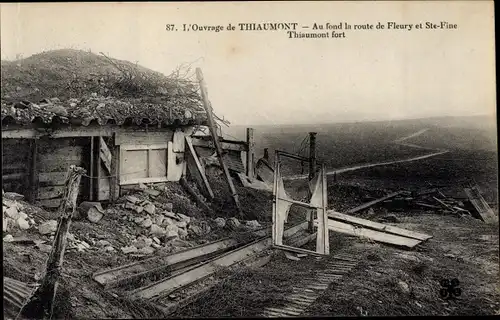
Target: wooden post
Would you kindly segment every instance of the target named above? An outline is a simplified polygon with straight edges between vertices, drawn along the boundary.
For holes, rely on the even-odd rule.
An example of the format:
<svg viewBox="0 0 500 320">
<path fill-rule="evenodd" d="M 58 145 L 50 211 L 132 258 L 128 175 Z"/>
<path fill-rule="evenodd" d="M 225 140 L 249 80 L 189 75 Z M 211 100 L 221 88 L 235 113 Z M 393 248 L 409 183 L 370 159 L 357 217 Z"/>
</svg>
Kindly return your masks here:
<svg viewBox="0 0 500 320">
<path fill-rule="evenodd" d="M 29 170 L 28 189 L 29 191 L 28 196 L 28 200 L 30 203 L 34 203 L 37 197 L 38 187 L 38 171 L 37 167 L 38 155 L 38 139 L 32 139 L 30 143 L 31 151 L 30 163 Z"/>
<path fill-rule="evenodd" d="M 119 197 L 120 186 L 119 185 L 119 175 L 120 167 L 119 169 L 120 157 L 120 147 L 119 145 L 115 145 L 109 148 L 112 149 L 111 167 L 110 178 L 110 199 L 112 202 L 116 201 Z M 116 140 L 116 135 L 115 138 Z"/>
<path fill-rule="evenodd" d="M 309 132 L 310 149 L 309 156 L 309 181 L 311 181 L 314 177 L 316 170 L 317 165 L 316 162 L 316 133 L 314 132 Z M 310 232 L 313 232 L 314 224 L 314 213 L 315 212 L 311 211 L 308 221 L 309 223 L 308 228 Z M 310 196 L 312 195 L 312 191 L 310 189 Z"/>
<path fill-rule="evenodd" d="M 28 303 L 23 307 L 20 313 L 30 318 L 47 319 L 51 319 L 53 316 L 62 263 L 63 263 L 68 234 L 72 218 L 75 212 L 80 183 L 82 175 L 86 173 L 85 169 L 71 165 L 66 178 L 64 194 L 58 210 L 60 214 L 56 233 L 54 239 L 53 245 L 46 266 L 46 272 L 41 284 L 35 292 L 29 299 Z"/>
<path fill-rule="evenodd" d="M 95 162 L 95 141 L 94 137 L 90 137 L 90 155 L 89 176 L 88 181 L 89 185 L 89 200 L 92 201 L 94 200 L 94 187 L 93 182 Z"/>
<path fill-rule="evenodd" d="M 246 175 L 251 179 L 255 178 L 254 177 L 254 151 L 255 147 L 254 136 L 254 132 L 252 128 L 247 128 L 247 147 L 248 147 L 246 160 Z"/>
<path fill-rule="evenodd" d="M 223 160 L 223 156 L 222 149 L 215 124 L 213 119 L 212 110 L 209 100 L 202 72 L 200 68 L 196 68 L 196 72 L 200 87 L 204 107 L 206 111 L 210 130 L 218 156 L 220 164 L 222 168 L 230 189 L 235 204 L 238 210 L 240 217 L 242 217 L 243 213 L 239 202 L 238 195 L 235 188 L 227 166 Z"/>
</svg>

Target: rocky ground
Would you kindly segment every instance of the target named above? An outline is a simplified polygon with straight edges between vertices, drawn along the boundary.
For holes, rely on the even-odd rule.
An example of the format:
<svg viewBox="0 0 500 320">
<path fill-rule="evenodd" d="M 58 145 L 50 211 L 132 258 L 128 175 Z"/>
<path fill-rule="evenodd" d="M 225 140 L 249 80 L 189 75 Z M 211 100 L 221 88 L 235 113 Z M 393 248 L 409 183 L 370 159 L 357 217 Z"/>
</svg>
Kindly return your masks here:
<svg viewBox="0 0 500 320">
<path fill-rule="evenodd" d="M 191 200 L 178 184 L 169 183 L 152 187 L 142 186 L 119 199 L 116 203 L 104 207 L 97 203 L 82 204 L 77 211 L 71 224 L 63 267 L 64 287 L 70 291 L 72 311 L 76 317 L 94 318 L 111 317 L 130 317 L 128 307 L 100 287 L 91 277 L 94 272 L 107 268 L 114 267 L 156 255 L 167 254 L 246 231 L 259 229 L 265 226 L 267 222 L 260 223 L 256 220 L 240 220 L 236 218 L 209 216 Z M 23 201 L 22 196 L 7 192 L 3 198 L 3 275 L 28 283 L 38 282 L 44 274 L 46 261 L 52 248 L 52 243 L 57 226 L 57 212 L 49 212 Z"/>
</svg>

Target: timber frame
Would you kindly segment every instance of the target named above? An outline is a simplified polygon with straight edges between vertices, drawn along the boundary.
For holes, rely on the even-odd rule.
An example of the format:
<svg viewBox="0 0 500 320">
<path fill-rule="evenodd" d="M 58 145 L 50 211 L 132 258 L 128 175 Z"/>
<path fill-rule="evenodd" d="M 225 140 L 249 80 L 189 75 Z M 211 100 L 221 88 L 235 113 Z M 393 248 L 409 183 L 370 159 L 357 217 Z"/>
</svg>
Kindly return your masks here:
<svg viewBox="0 0 500 320">
<path fill-rule="evenodd" d="M 327 212 L 327 190 L 325 166 L 316 164 L 322 168 L 318 171 L 315 170 L 314 178 L 310 182 L 311 199 L 309 203 L 304 202 L 291 199 L 287 194 L 284 188 L 283 176 L 281 174 L 281 158 L 287 158 L 310 163 L 310 159 L 293 154 L 276 150 L 275 155 L 274 181 L 273 192 L 274 199 L 272 215 L 273 227 L 272 238 L 274 247 L 285 250 L 316 255 L 329 255 L 328 217 Z M 317 231 L 316 252 L 309 250 L 287 246 L 283 244 L 283 236 L 284 224 L 287 220 L 289 210 L 292 204 L 294 204 L 307 209 L 310 221 L 314 221 L 315 212 L 317 216 Z"/>
</svg>

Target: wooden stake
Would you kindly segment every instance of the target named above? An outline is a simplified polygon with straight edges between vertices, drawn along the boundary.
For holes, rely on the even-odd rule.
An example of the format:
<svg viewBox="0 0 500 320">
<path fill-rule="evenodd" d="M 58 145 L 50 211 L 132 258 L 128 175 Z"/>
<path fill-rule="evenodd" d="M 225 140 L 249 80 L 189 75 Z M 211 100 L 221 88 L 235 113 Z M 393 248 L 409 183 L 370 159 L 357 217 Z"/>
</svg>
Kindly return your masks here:
<svg viewBox="0 0 500 320">
<path fill-rule="evenodd" d="M 254 177 L 254 151 L 255 147 L 254 136 L 254 132 L 252 128 L 247 128 L 247 145 L 248 147 L 246 161 L 246 175 L 251 179 L 255 178 Z"/>
<path fill-rule="evenodd" d="M 309 181 L 311 181 L 314 177 L 316 170 L 316 133 L 314 132 L 310 132 L 309 135 L 310 144 L 309 161 Z M 310 232 L 313 232 L 314 226 L 314 210 L 312 210 L 309 215 L 308 219 L 309 225 L 308 223 L 308 228 Z M 312 195 L 311 190 L 308 191 L 310 192 L 309 197 L 313 196 Z"/>
<path fill-rule="evenodd" d="M 22 309 L 20 313 L 30 318 L 51 319 L 53 315 L 56 296 L 60 278 L 61 267 L 63 262 L 67 239 L 72 217 L 76 209 L 76 204 L 82 175 L 86 173 L 85 169 L 72 165 L 69 169 L 66 180 L 65 185 L 64 195 L 58 210 L 60 215 L 58 225 L 50 255 L 46 265 L 46 273 L 42 281 L 40 286 L 30 298 L 28 303 Z"/>
<path fill-rule="evenodd" d="M 196 72 L 200 87 L 204 107 L 206 111 L 210 130 L 216 149 L 220 164 L 222 168 L 230 189 L 235 204 L 238 210 L 240 217 L 243 217 L 243 213 L 239 202 L 238 195 L 235 188 L 230 175 L 228 168 L 223 159 L 223 154 L 213 117 L 212 110 L 209 100 L 202 72 L 200 68 L 196 68 Z"/>
</svg>

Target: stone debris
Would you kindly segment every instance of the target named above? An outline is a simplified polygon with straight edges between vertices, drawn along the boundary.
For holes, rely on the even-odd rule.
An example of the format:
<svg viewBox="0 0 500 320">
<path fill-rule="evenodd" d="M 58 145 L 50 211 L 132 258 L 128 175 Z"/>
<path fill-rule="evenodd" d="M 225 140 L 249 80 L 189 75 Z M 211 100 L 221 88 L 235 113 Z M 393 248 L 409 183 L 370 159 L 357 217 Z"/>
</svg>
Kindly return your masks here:
<svg viewBox="0 0 500 320">
<path fill-rule="evenodd" d="M 257 230 L 263 227 L 261 225 L 258 221 L 254 220 L 250 220 L 252 221 L 246 221 L 245 226 L 250 230 Z"/>
<path fill-rule="evenodd" d="M 166 230 L 163 228 L 155 224 L 152 224 L 150 228 L 150 234 L 154 235 L 155 236 L 160 236 L 160 237 L 166 234 Z"/>
<path fill-rule="evenodd" d="M 147 203 L 143 208 L 148 214 L 153 215 L 154 215 L 155 211 L 156 211 L 156 207 L 151 203 Z"/>
<path fill-rule="evenodd" d="M 165 234 L 166 239 L 170 239 L 174 238 L 179 237 L 179 229 L 176 225 L 172 224 L 173 225 L 168 225 L 165 230 L 166 230 L 166 236 Z"/>
<path fill-rule="evenodd" d="M 147 228 L 151 227 L 153 223 L 151 219 L 149 217 L 147 218 L 141 222 L 141 226 L 145 228 Z"/>
<path fill-rule="evenodd" d="M 188 232 L 189 231 L 200 237 L 210 233 L 211 229 L 207 222 L 202 221 L 198 221 L 200 222 L 192 223 L 189 226 Z"/>
<path fill-rule="evenodd" d="M 237 230 L 241 227 L 241 223 L 240 222 L 237 218 L 233 217 L 229 219 L 228 219 L 226 223 L 226 226 L 231 230 Z"/>
<path fill-rule="evenodd" d="M 215 219 L 214 220 L 214 221 L 218 228 L 224 228 L 226 224 L 226 222 L 224 218 L 219 217 Z"/>
<path fill-rule="evenodd" d="M 6 235 L 3 239 L 4 242 L 12 242 L 14 239 L 12 235 L 8 234 L 9 235 Z"/>
<path fill-rule="evenodd" d="M 41 224 L 40 224 L 38 229 L 40 234 L 44 235 L 53 233 L 57 231 L 57 227 L 58 223 L 56 220 L 50 220 Z"/>
<path fill-rule="evenodd" d="M 130 246 L 126 247 L 122 247 L 121 250 L 124 254 L 128 254 L 137 252 L 139 250 L 134 246 Z"/>
</svg>

